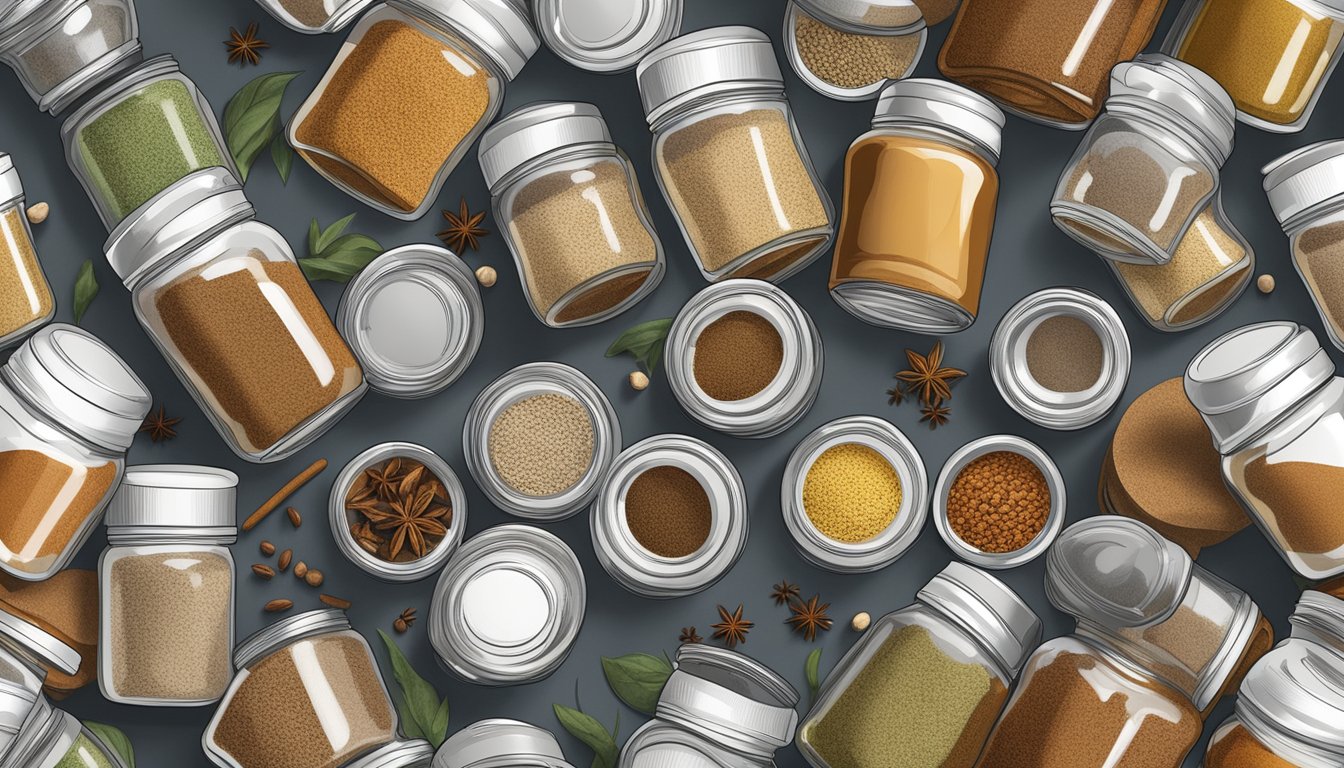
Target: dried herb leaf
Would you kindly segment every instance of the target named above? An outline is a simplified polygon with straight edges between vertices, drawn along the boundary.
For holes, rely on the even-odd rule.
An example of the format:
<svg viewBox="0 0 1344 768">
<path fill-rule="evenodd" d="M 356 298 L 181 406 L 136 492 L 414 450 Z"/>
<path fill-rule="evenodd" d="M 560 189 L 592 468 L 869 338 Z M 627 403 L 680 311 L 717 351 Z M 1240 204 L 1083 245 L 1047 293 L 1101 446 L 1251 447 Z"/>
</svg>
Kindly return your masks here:
<svg viewBox="0 0 1344 768">
<path fill-rule="evenodd" d="M 570 734 L 590 748 L 594 753 L 593 768 L 616 768 L 619 755 L 619 750 L 614 732 L 609 732 L 596 719 L 577 709 L 558 704 L 553 704 L 553 710 L 560 723 Z"/>
<path fill-rule="evenodd" d="M 225 108 L 222 127 L 226 144 L 241 176 L 241 181 L 245 182 L 252 164 L 264 148 L 270 145 L 280 126 L 279 112 L 287 85 L 301 72 L 278 72 L 259 76 L 242 87 L 229 101 Z"/>
<path fill-rule="evenodd" d="M 337 282 L 347 282 L 384 251 L 379 243 L 368 236 L 355 233 L 343 234 L 356 214 L 351 214 L 329 225 L 325 230 L 320 229 L 316 219 L 311 222 L 309 230 L 309 255 L 297 260 L 309 280 L 329 280 Z"/>
<path fill-rule="evenodd" d="M 74 288 L 73 311 L 76 324 L 80 323 L 86 311 L 97 295 L 100 287 L 95 276 L 92 259 L 86 259 L 79 269 Z"/>
<path fill-rule="evenodd" d="M 84 720 L 83 725 L 96 736 L 102 745 L 112 750 L 120 757 L 126 768 L 135 768 L 134 749 L 128 737 L 119 729 L 110 725 Z"/>
<path fill-rule="evenodd" d="M 292 169 L 295 154 L 288 144 L 282 132 L 277 129 L 270 145 L 272 161 L 284 185 L 286 185 Z"/>
<path fill-rule="evenodd" d="M 809 688 L 810 702 L 814 703 L 820 688 L 820 684 L 819 665 L 823 648 L 815 648 L 808 656 L 805 663 L 805 674 L 807 683 Z"/>
<path fill-rule="evenodd" d="M 417 673 L 395 642 L 379 628 L 378 633 L 387 648 L 392 667 L 393 674 L 402 695 L 396 697 L 398 712 L 405 735 L 411 738 L 422 738 L 428 741 L 437 749 L 446 738 L 449 719 L 449 707 L 447 699 L 441 699 L 433 686 Z"/>
<path fill-rule="evenodd" d="M 637 711 L 650 715 L 654 713 L 660 695 L 673 670 L 672 665 L 663 658 L 642 653 L 635 653 L 617 657 L 602 657 L 601 662 L 604 674 L 611 689 L 620 700 Z"/>
<path fill-rule="evenodd" d="M 673 318 L 662 318 L 635 325 L 624 332 L 612 344 L 605 353 L 606 358 L 628 353 L 633 356 L 639 365 L 648 373 L 653 373 L 660 361 Z"/>
</svg>

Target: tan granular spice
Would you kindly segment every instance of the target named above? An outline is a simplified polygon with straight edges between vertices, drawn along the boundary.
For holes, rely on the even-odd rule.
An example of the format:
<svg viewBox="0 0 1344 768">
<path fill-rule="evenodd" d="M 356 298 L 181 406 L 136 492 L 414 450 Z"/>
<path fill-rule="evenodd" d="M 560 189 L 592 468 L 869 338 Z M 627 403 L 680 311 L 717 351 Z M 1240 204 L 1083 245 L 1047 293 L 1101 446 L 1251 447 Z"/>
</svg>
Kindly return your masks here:
<svg viewBox="0 0 1344 768">
<path fill-rule="evenodd" d="M 231 638 L 227 630 L 231 620 L 233 571 L 230 560 L 214 552 L 185 551 L 121 556 L 112 563 L 108 580 L 108 616 L 112 687 L 117 694 L 127 697 L 160 698 L 185 701 L 215 699 L 223 694 L 233 677 Z"/>
<path fill-rule="evenodd" d="M 612 160 L 597 162 L 584 169 L 557 171 L 528 182 L 513 196 L 508 224 L 510 235 L 518 253 L 523 278 L 535 310 L 545 318 L 558 300 L 575 290 L 584 291 L 569 302 L 583 301 L 583 309 L 573 320 L 598 314 L 621 302 L 642 285 L 657 259 L 657 243 L 637 210 L 631 180 L 621 162 Z M 608 275 L 611 271 L 639 264 L 648 266 L 635 274 Z M 606 291 L 600 289 L 612 281 L 619 284 Z"/>
<path fill-rule="evenodd" d="M 0 215 L 0 338 L 8 336 L 52 314 L 54 302 L 49 285 L 36 256 L 26 223 L 20 214 L 17 206 Z"/>
<path fill-rule="evenodd" d="M 927 25 L 935 26 L 953 15 L 957 10 L 960 0 L 914 0 L 915 5 L 920 9 Z"/>
<path fill-rule="evenodd" d="M 810 521 L 824 536 L 841 542 L 854 543 L 868 541 L 885 531 L 897 517 L 902 499 L 902 487 L 899 475 L 883 455 L 869 446 L 855 443 L 842 443 L 831 447 L 818 455 L 806 472 L 802 493 L 804 511 Z"/>
<path fill-rule="evenodd" d="M 1046 480 L 1040 468 L 1029 458 L 1011 451 L 996 451 L 976 458 L 960 470 L 950 488 L 947 503 L 948 520 L 954 534 L 968 545 L 984 552 L 1005 553 L 1020 550 L 1034 540 L 1044 527 L 1051 512 L 1051 494 Z"/>
<path fill-rule="evenodd" d="M 290 261 L 268 261 L 256 250 L 225 262 L 218 260 L 180 277 L 153 295 L 153 309 L 145 314 L 155 314 L 192 379 L 242 447 L 253 453 L 267 450 L 303 422 L 355 389 L 362 380 L 362 369 L 332 323 L 299 267 Z"/>
<path fill-rule="evenodd" d="M 673 130 L 655 145 L 656 161 L 669 198 L 704 268 L 712 272 L 789 234 L 830 226 L 826 207 L 802 157 L 788 119 L 779 109 L 752 109 L 742 113 L 711 116 Z M 772 274 L 803 255 L 807 250 L 794 243 L 786 247 L 794 250 L 792 259 L 769 270 Z M 758 259 L 771 258 L 775 248 L 756 255 Z"/>
<path fill-rule="evenodd" d="M 1197 216 L 1177 247 L 1170 262 L 1164 265 L 1144 265 L 1114 261 L 1110 262 L 1140 308 L 1151 321 L 1177 326 L 1200 320 L 1209 312 L 1217 308 L 1244 283 L 1250 263 L 1240 242 L 1220 226 L 1212 208 L 1206 208 Z"/>
<path fill-rule="evenodd" d="M 413 211 L 425 200 L 446 160 L 485 117 L 494 87 L 492 76 L 465 53 L 401 21 L 387 20 L 374 23 L 353 47 L 347 46 L 334 65 L 324 90 L 307 101 L 311 107 L 295 130 L 297 142 L 313 149 L 298 148 L 305 160 L 369 197 L 401 211 Z"/>
<path fill-rule="evenodd" d="M 91 466 L 68 463 L 48 454 L 29 449 L 0 451 L 0 485 L 8 501 L 0 520 L 0 542 L 7 565 L 26 572 L 37 573 L 46 570 L 71 543 L 87 521 L 109 496 L 118 475 L 117 467 L 112 462 Z M 74 492 L 62 508 L 56 503 L 70 491 Z"/>
<path fill-rule="evenodd" d="M 798 53 L 806 69 L 823 81 L 841 89 L 856 89 L 891 79 L 899 79 L 907 73 L 920 49 L 921 37 L 919 33 L 903 35 L 863 35 L 844 32 L 828 25 L 799 10 L 796 14 L 794 34 Z"/>
<path fill-rule="evenodd" d="M 506 407 L 491 425 L 488 436 L 488 450 L 492 466 L 506 485 L 524 495 L 536 497 L 552 496 L 568 490 L 581 481 L 592 465 L 595 443 L 592 419 L 587 409 L 574 398 L 562 394 L 546 393 L 525 398 Z"/>
<path fill-rule="evenodd" d="M 1344 338 L 1344 221 L 1336 221 L 1306 230 L 1296 239 L 1297 262 L 1301 268 L 1306 282 L 1321 307 L 1326 320 L 1334 329 L 1337 335 Z"/>
<path fill-rule="evenodd" d="M 1148 646 L 1148 660 L 1152 670 L 1176 687 L 1189 694 L 1193 694 L 1202 673 L 1218 652 L 1229 629 L 1186 606 L 1180 606 L 1167 620 L 1142 628 L 1121 628 L 1117 630 L 1119 635 L 1142 646 Z"/>
<path fill-rule="evenodd" d="M 327 23 L 335 10 L 345 5 L 348 0 L 279 0 L 279 5 L 303 25 L 316 28 Z"/>
<path fill-rule="evenodd" d="M 664 465 L 646 469 L 632 481 L 624 496 L 624 508 L 626 520 L 632 534 L 641 546 L 658 556 L 668 558 L 681 558 L 695 553 L 708 540 L 712 521 L 712 510 L 710 500 L 703 486 L 695 476 L 678 467 Z"/>
<path fill-rule="evenodd" d="M 1063 393 L 1081 392 L 1095 385 L 1101 376 L 1105 358 L 1101 340 L 1092 326 L 1079 318 L 1069 315 L 1056 315 L 1046 319 L 1034 328 L 1027 342 L 1025 353 L 1028 369 L 1033 379 L 1048 390 Z"/>
<path fill-rule="evenodd" d="M 783 361 L 783 340 L 775 326 L 766 318 L 754 312 L 737 310 L 730 312 L 708 324 L 695 339 L 693 350 L 693 372 L 697 385 L 711 398 L 721 401 L 738 401 L 759 393 L 776 378 Z"/>
</svg>

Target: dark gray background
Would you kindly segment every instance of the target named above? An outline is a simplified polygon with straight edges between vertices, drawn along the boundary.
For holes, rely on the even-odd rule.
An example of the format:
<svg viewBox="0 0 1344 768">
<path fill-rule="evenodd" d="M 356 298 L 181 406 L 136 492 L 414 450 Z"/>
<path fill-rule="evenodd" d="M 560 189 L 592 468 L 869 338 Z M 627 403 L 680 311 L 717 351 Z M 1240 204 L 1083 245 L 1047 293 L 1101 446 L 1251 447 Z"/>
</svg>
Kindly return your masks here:
<svg viewBox="0 0 1344 768">
<path fill-rule="evenodd" d="M 133 318 L 127 293 L 100 254 L 105 232 L 64 160 L 59 122 L 39 112 L 10 72 L 0 73 L 0 148 L 13 154 L 31 202 L 49 201 L 52 217 L 35 232 L 40 256 L 58 298 L 58 320 L 70 321 L 74 274 L 90 258 L 103 289 L 83 321 L 128 360 L 171 414 L 184 417 L 178 440 L 154 445 L 141 435 L 130 453 L 131 463 L 180 462 L 225 466 L 241 474 L 240 520 L 310 461 L 325 456 L 333 466 L 290 500 L 307 520 L 296 532 L 280 513 L 240 539 L 234 550 L 239 564 L 238 638 L 268 622 L 260 606 L 271 598 L 292 597 L 298 610 L 318 607 L 317 592 L 284 577 L 262 583 L 247 572 L 264 537 L 327 573 L 326 591 L 353 599 L 352 620 L 372 640 L 406 606 L 426 614 L 434 580 L 396 587 L 379 583 L 341 558 L 325 523 L 328 487 L 342 464 L 371 443 L 411 440 L 438 450 L 460 475 L 470 496 L 469 536 L 511 518 L 488 505 L 466 472 L 460 443 L 464 413 L 476 393 L 502 371 L 530 360 L 560 360 L 587 372 L 614 401 L 627 444 L 661 432 L 683 432 L 709 440 L 734 460 L 748 488 L 753 529 L 744 557 L 725 579 L 704 594 L 663 603 L 636 598 L 615 585 L 593 558 L 586 514 L 548 527 L 572 545 L 586 569 L 589 596 L 587 621 L 568 661 L 546 682 L 503 690 L 463 685 L 437 668 L 422 623 L 398 640 L 415 664 L 452 702 L 452 731 L 483 717 L 514 716 L 555 730 L 576 765 L 588 765 L 590 752 L 560 729 L 550 703 L 574 704 L 576 685 L 584 709 L 610 726 L 621 707 L 602 680 L 599 657 L 639 651 L 674 653 L 680 627 L 693 624 L 707 637 L 717 604 L 743 605 L 756 626 L 742 650 L 770 665 L 805 693 L 803 662 L 812 647 L 782 623 L 788 613 L 767 599 L 772 583 L 786 577 L 829 602 L 837 626 L 818 640 L 828 670 L 857 637 L 846 625 L 857 610 L 878 615 L 903 606 L 951 557 L 931 525 L 902 560 L 875 574 L 843 577 L 809 566 L 797 555 L 779 516 L 779 486 L 786 457 L 805 433 L 834 418 L 862 411 L 890 419 L 914 440 L 933 479 L 949 453 L 973 438 L 1005 431 L 1036 441 L 1054 456 L 1068 483 L 1070 521 L 1094 514 L 1099 463 L 1124 405 L 1158 382 L 1179 374 L 1195 352 L 1219 333 L 1254 320 L 1290 318 L 1324 333 L 1261 189 L 1259 168 L 1292 148 L 1339 135 L 1344 76 L 1328 87 L 1311 125 L 1299 135 L 1275 136 L 1239 124 L 1236 150 L 1223 174 L 1227 212 L 1257 251 L 1257 271 L 1275 275 L 1279 288 L 1268 298 L 1251 290 L 1214 323 L 1179 335 L 1158 334 L 1141 320 L 1099 259 L 1059 233 L 1046 211 L 1058 174 L 1081 136 L 1009 118 L 1003 139 L 1002 193 L 980 317 L 971 329 L 946 339 L 948 364 L 970 372 L 954 389 L 951 423 L 933 433 L 919 423 L 915 405 L 890 408 L 884 394 L 908 347 L 927 352 L 933 338 L 872 328 L 844 313 L 827 295 L 828 254 L 783 286 L 810 312 L 824 336 L 826 370 L 818 402 L 798 425 L 769 441 L 737 440 L 705 430 L 683 413 L 658 375 L 649 390 L 636 394 L 625 384 L 630 358 L 604 359 L 603 350 L 623 329 L 639 321 L 669 316 L 703 283 L 656 188 L 648 162 L 649 139 L 632 73 L 601 77 L 568 66 L 543 48 L 508 89 L 505 110 L 537 100 L 592 100 L 600 106 L 618 142 L 633 158 L 668 254 L 669 275 L 650 298 L 611 322 L 578 330 L 545 329 L 527 309 L 511 259 L 498 233 L 486 238 L 480 252 L 464 254 L 471 267 L 489 263 L 499 271 L 499 284 L 483 292 L 488 316 L 482 348 L 470 370 L 449 390 L 426 401 L 401 401 L 370 393 L 342 423 L 299 455 L 279 464 L 258 467 L 234 459 Z M 1006 309 L 1029 292 L 1051 285 L 1075 285 L 1097 292 L 1115 304 L 1131 336 L 1135 364 L 1120 409 L 1089 430 L 1061 434 L 1034 427 L 1011 411 L 995 392 L 987 368 L 988 338 Z M 145 55 L 172 52 L 219 112 L 236 89 L 261 72 L 303 70 L 286 99 L 286 114 L 296 108 L 328 66 L 345 35 L 311 37 L 291 33 L 248 0 L 137 0 Z M 436 213 L 406 224 L 364 207 L 326 183 L 300 161 L 285 187 L 263 154 L 246 186 L 260 219 L 278 228 L 301 253 L 311 217 L 325 224 L 357 211 L 351 230 L 370 234 L 386 247 L 434 240 L 443 222 Z M 114 723 L 130 734 L 142 766 L 206 765 L 198 741 L 211 710 L 147 709 L 107 703 L 94 684 L 62 704 L 78 717 Z M 868 126 L 873 104 L 832 102 L 807 89 L 785 66 L 788 92 L 809 151 L 834 201 L 840 199 L 844 150 Z M 1282 635 L 1298 591 L 1287 568 L 1253 527 L 1201 555 L 1200 563 L 1251 593 Z M 779 43 L 784 4 L 779 0 L 687 0 L 683 30 L 728 23 L 756 25 Z M 1046 602 L 1042 588 L 1043 560 L 999 574 L 1040 612 L 1049 638 L 1072 626 Z M 463 194 L 475 211 L 489 205 L 473 149 L 445 186 L 438 205 L 454 209 Z M 260 67 L 227 66 L 223 40 L 255 19 L 269 44 Z M 932 77 L 947 23 L 933 30 L 918 75 Z M 100 530 L 75 564 L 92 568 L 105 541 Z M 342 286 L 319 282 L 317 292 L 333 312 Z M 642 722 L 638 713 L 622 710 L 622 739 Z M 792 746 L 778 753 L 780 767 L 805 764 Z M 1179 8 L 1173 1 L 1156 38 L 1159 42 Z M 1231 709 L 1225 701 L 1209 720 L 1211 730 Z M 1202 744 L 1186 763 L 1197 766 Z"/>
</svg>

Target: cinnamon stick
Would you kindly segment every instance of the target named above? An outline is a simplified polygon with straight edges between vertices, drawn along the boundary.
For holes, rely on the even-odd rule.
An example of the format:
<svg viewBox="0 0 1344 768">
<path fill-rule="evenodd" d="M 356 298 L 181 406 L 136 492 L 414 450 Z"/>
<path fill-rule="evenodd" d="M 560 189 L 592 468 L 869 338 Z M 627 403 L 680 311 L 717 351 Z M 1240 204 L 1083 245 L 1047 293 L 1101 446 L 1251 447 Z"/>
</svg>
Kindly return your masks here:
<svg viewBox="0 0 1344 768">
<path fill-rule="evenodd" d="M 286 499 L 327 467 L 328 463 L 326 459 L 319 459 L 288 482 L 273 495 L 245 520 L 241 527 L 244 532 L 249 531 L 257 525 L 282 504 Z"/>
</svg>

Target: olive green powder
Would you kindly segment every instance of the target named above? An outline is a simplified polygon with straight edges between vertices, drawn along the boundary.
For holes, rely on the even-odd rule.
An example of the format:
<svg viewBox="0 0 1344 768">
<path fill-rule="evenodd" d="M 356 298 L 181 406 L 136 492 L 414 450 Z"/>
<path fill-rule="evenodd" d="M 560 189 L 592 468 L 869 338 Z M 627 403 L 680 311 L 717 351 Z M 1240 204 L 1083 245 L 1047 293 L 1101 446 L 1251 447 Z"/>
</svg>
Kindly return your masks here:
<svg viewBox="0 0 1344 768">
<path fill-rule="evenodd" d="M 67 752 L 52 768 L 114 768 L 112 763 L 101 749 L 83 734 L 79 734 L 76 738 Z"/>
</svg>

